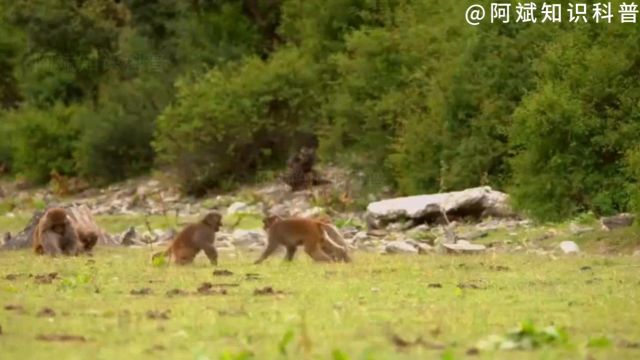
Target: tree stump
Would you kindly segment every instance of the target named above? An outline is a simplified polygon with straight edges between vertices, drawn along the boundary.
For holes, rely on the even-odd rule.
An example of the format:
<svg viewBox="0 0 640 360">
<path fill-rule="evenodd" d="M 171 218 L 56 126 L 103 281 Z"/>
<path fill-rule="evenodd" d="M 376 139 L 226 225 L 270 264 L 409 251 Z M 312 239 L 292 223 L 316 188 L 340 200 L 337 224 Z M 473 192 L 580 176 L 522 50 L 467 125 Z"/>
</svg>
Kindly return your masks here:
<svg viewBox="0 0 640 360">
<path fill-rule="evenodd" d="M 95 232 L 98 236 L 98 244 L 109 245 L 117 245 L 116 240 L 103 230 L 95 221 L 89 208 L 85 205 L 76 206 L 76 205 L 63 206 L 68 212 L 73 226 L 77 229 L 81 228 Z M 13 250 L 31 247 L 33 233 L 38 223 L 47 209 L 58 206 L 50 205 L 44 210 L 39 210 L 34 213 L 24 229 L 14 236 L 5 236 L 4 242 L 0 248 L 4 250 Z"/>
</svg>

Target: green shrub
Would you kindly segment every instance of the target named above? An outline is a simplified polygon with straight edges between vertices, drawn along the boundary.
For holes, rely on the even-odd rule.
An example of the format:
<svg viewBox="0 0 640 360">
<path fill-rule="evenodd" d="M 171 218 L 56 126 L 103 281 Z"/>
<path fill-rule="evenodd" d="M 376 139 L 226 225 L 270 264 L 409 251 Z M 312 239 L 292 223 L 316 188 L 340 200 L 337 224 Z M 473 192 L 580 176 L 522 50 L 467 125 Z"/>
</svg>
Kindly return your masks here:
<svg viewBox="0 0 640 360">
<path fill-rule="evenodd" d="M 75 155 L 79 174 L 98 183 L 110 182 L 141 174 L 149 170 L 154 161 L 154 154 L 151 144 L 156 116 L 170 99 L 169 86 L 149 78 L 142 78 L 126 83 L 117 83 L 108 88 L 98 111 L 84 111 L 79 120 L 83 130 Z"/>
<path fill-rule="evenodd" d="M 178 82 L 178 91 L 176 103 L 167 107 L 158 119 L 155 146 L 161 161 L 175 167 L 184 189 L 191 193 L 201 193 L 212 187 L 249 177 L 277 160 L 283 161 L 289 151 L 289 147 L 298 130 L 308 130 L 304 125 L 313 124 L 316 101 L 315 87 L 318 81 L 316 69 L 311 62 L 294 49 L 282 49 L 266 62 L 257 58 L 249 58 L 240 65 L 232 68 L 214 68 L 200 80 L 193 83 Z"/>
<path fill-rule="evenodd" d="M 75 175 L 75 164 L 73 155 L 80 132 L 75 118 L 79 108 L 74 106 L 68 107 L 58 104 L 47 110 L 40 110 L 29 108 L 14 111 L 7 115 L 14 128 L 13 145 L 13 158 L 15 171 L 30 181 L 37 184 L 46 183 L 49 179 L 50 173 L 54 170 L 63 175 Z"/>
</svg>

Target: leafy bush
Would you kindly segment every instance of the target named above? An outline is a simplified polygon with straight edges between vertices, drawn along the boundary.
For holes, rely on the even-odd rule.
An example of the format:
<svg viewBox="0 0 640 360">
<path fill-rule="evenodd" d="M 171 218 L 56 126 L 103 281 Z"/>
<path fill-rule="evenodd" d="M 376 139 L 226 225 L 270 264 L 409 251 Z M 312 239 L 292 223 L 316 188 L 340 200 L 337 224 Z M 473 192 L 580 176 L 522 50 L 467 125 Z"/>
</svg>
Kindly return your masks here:
<svg viewBox="0 0 640 360">
<path fill-rule="evenodd" d="M 123 83 L 117 83 L 107 89 L 104 100 L 97 111 L 84 111 L 80 119 L 82 133 L 75 155 L 79 174 L 98 182 L 106 182 L 119 180 L 148 171 L 153 163 L 154 153 L 151 144 L 154 128 L 155 118 L 164 106 L 168 103 L 170 96 L 166 85 L 148 78 L 141 78 L 134 81 Z"/>
<path fill-rule="evenodd" d="M 165 110 L 158 119 L 156 139 L 154 145 L 160 156 L 160 160 L 176 167 L 184 189 L 191 193 L 201 193 L 212 187 L 227 182 L 246 178 L 268 165 L 275 159 L 283 160 L 289 151 L 289 146 L 298 130 L 303 131 L 307 129 L 303 124 L 313 124 L 313 110 L 316 106 L 315 85 L 318 81 L 315 66 L 294 49 L 283 49 L 266 62 L 257 58 L 249 58 L 238 67 L 212 69 L 200 80 L 193 83 L 179 82 L 176 102 Z"/>
<path fill-rule="evenodd" d="M 75 175 L 75 164 L 73 155 L 78 137 L 80 132 L 75 117 L 79 110 L 76 106 L 68 107 L 58 104 L 48 110 L 40 110 L 29 108 L 18 110 L 8 114 L 8 120 L 14 128 L 12 142 L 14 148 L 13 152 L 14 170 L 33 183 L 40 184 L 47 182 L 51 171 L 55 170 L 62 175 Z"/>
</svg>

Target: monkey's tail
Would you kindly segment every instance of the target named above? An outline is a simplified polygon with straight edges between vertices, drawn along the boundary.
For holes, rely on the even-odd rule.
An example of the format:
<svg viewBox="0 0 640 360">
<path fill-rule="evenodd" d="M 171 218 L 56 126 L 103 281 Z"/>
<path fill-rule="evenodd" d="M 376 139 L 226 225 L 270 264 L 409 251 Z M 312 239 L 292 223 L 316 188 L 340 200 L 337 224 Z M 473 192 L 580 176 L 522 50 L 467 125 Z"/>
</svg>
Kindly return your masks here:
<svg viewBox="0 0 640 360">
<path fill-rule="evenodd" d="M 344 248 L 345 252 L 352 248 L 347 244 L 347 243 L 339 231 L 334 225 L 326 223 L 320 223 L 321 227 L 325 234 L 328 241 L 337 246 Z"/>
</svg>

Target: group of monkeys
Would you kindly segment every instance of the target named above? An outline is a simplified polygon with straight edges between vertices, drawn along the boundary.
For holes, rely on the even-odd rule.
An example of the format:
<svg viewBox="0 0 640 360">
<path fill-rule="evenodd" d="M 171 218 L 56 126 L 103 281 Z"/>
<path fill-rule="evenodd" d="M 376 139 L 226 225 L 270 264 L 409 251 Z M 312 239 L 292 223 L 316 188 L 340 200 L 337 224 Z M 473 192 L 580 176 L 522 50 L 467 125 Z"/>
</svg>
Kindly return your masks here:
<svg viewBox="0 0 640 360">
<path fill-rule="evenodd" d="M 299 246 L 303 246 L 304 250 L 315 262 L 351 262 L 348 252 L 348 245 L 336 227 L 325 220 L 294 217 L 284 218 L 277 216 L 267 216 L 263 221 L 264 228 L 268 235 L 267 246 L 255 265 L 263 262 L 281 246 L 285 246 L 286 252 L 285 259 L 291 262 Z M 32 240 L 34 251 L 38 254 L 55 255 L 76 255 L 90 252 L 97 242 L 98 236 L 94 231 L 86 230 L 77 225 L 64 208 L 51 208 L 46 211 L 37 224 Z M 165 257 L 177 264 L 182 265 L 191 263 L 202 250 L 213 265 L 217 265 L 218 254 L 214 245 L 215 235 L 222 223 L 222 215 L 217 212 L 210 212 L 200 221 L 188 225 L 177 234 L 166 250 L 154 254 L 151 258 Z"/>
</svg>

